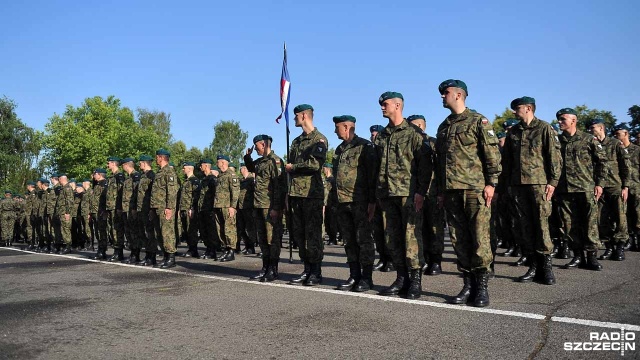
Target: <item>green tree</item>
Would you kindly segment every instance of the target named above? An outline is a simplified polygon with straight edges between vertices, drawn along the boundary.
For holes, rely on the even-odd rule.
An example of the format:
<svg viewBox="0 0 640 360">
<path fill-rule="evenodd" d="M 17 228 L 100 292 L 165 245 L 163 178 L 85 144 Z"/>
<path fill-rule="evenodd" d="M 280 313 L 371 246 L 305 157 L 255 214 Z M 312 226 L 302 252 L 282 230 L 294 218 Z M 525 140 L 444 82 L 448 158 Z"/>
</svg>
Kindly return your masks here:
<svg viewBox="0 0 640 360">
<path fill-rule="evenodd" d="M 170 148 L 174 141 L 171 131 L 171 114 L 163 111 L 154 110 L 150 110 L 143 108 L 137 108 L 136 111 L 142 129 L 155 132 L 158 136 L 163 147 Z"/>
<path fill-rule="evenodd" d="M 599 118 L 604 120 L 607 134 L 611 134 L 611 131 L 616 124 L 617 120 L 611 111 L 600 110 L 596 109 L 590 109 L 585 105 L 579 105 L 574 108 L 578 114 L 578 129 L 585 131 L 588 131 L 588 127 L 590 123 L 594 120 Z"/>
<path fill-rule="evenodd" d="M 34 180 L 40 176 L 42 169 L 36 167 L 39 161 L 39 157 L 42 147 L 42 134 L 27 126 L 19 119 L 15 110 L 17 107 L 16 102 L 6 97 L 0 98 L 0 185 L 2 189 L 8 188 L 14 191 L 22 192 L 28 180 Z"/>
<path fill-rule="evenodd" d="M 640 133 L 640 106 L 636 105 L 632 105 L 634 106 L 630 107 L 627 114 L 631 117 L 631 121 L 628 124 L 630 131 L 630 135 L 633 141 L 637 141 L 639 137 Z"/>
<path fill-rule="evenodd" d="M 85 99 L 82 105 L 77 107 L 68 104 L 63 114 L 54 114 L 45 126 L 44 144 L 45 148 L 45 164 L 51 170 L 67 172 L 71 177 L 87 177 L 95 167 L 105 167 L 107 156 L 130 157 L 137 157 L 143 154 L 153 155 L 157 149 L 165 145 L 164 141 L 154 129 L 142 126 L 140 122 L 135 120 L 133 112 L 129 108 L 121 106 L 120 100 L 111 95 L 105 99 L 98 96 Z"/>
<path fill-rule="evenodd" d="M 210 151 L 214 161 L 216 155 L 221 154 L 226 155 L 230 157 L 232 163 L 239 163 L 244 155 L 246 148 L 246 144 L 248 136 L 248 132 L 242 131 L 239 122 L 231 120 L 230 121 L 222 120 L 214 126 L 214 138 L 210 147 Z"/>
<path fill-rule="evenodd" d="M 177 170 L 180 168 L 185 160 L 186 151 L 186 144 L 181 140 L 176 142 L 169 145 L 168 148 L 171 154 L 171 160 L 175 165 Z"/>
<path fill-rule="evenodd" d="M 335 148 L 329 148 L 327 151 L 326 163 L 332 163 L 335 155 Z"/>
<path fill-rule="evenodd" d="M 494 118 L 494 120 L 492 124 L 494 130 L 496 134 L 504 131 L 503 126 L 504 122 L 509 119 L 515 119 L 515 116 L 513 112 L 510 108 L 506 107 L 502 114 L 496 114 Z"/>
</svg>

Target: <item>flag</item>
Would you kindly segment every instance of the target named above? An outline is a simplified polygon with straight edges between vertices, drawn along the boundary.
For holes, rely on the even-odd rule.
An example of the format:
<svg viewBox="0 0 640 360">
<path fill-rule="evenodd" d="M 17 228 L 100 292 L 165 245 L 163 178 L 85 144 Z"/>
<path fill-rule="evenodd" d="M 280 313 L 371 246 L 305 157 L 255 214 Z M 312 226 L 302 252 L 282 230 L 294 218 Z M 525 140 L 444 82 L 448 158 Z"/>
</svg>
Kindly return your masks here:
<svg viewBox="0 0 640 360">
<path fill-rule="evenodd" d="M 284 58 L 282 68 L 281 80 L 280 87 L 280 93 L 281 107 L 282 111 L 280 115 L 275 119 L 278 124 L 283 115 L 284 114 L 287 130 L 289 127 L 289 121 L 288 110 L 290 90 L 290 83 L 289 74 L 287 69 L 287 65 L 286 42 L 284 45 Z"/>
</svg>

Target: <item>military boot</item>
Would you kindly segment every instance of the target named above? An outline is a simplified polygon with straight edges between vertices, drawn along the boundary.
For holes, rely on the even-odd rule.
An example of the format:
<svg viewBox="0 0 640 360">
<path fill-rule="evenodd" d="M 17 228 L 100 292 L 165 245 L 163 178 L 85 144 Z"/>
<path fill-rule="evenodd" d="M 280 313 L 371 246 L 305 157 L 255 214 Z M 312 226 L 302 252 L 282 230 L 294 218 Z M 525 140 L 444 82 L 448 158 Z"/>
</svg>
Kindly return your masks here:
<svg viewBox="0 0 640 360">
<path fill-rule="evenodd" d="M 372 289 L 374 285 L 372 279 L 373 265 L 367 265 L 362 267 L 362 275 L 359 282 L 357 284 L 353 289 L 354 292 L 364 292 Z"/>
<path fill-rule="evenodd" d="M 109 262 L 122 262 L 124 259 L 123 249 L 121 248 L 117 249 L 114 249 L 114 253 L 112 257 L 109 260 Z"/>
<path fill-rule="evenodd" d="M 605 241 L 605 251 L 599 258 L 599 260 L 609 260 L 611 257 L 613 253 L 613 249 L 612 246 L 611 241 L 607 241 L 606 243 Z"/>
<path fill-rule="evenodd" d="M 421 281 L 422 273 L 421 269 L 411 269 L 409 277 L 410 281 L 406 296 L 407 299 L 416 299 L 420 298 L 422 289 L 421 285 Z"/>
<path fill-rule="evenodd" d="M 269 259 L 263 256 L 262 263 L 263 264 L 260 272 L 256 275 L 250 278 L 250 280 L 257 280 L 261 281 L 267 272 L 269 267 Z"/>
<path fill-rule="evenodd" d="M 167 259 L 160 267 L 160 268 L 165 269 L 172 268 L 176 266 L 175 258 L 175 254 L 173 253 L 169 254 L 168 253 Z"/>
<path fill-rule="evenodd" d="M 523 254 L 522 249 L 520 245 L 516 245 L 515 248 L 515 250 L 512 255 L 514 257 L 521 257 Z"/>
<path fill-rule="evenodd" d="M 348 279 L 344 282 L 338 285 L 336 289 L 344 291 L 351 291 L 357 283 L 358 284 L 362 276 L 359 262 L 349 262 L 348 265 L 349 265 L 350 275 Z"/>
<path fill-rule="evenodd" d="M 463 272 L 463 287 L 459 294 L 449 300 L 449 303 L 454 304 L 465 304 L 468 302 L 475 300 L 475 294 L 476 290 L 474 284 L 475 286 L 475 278 L 472 273 L 468 272 Z"/>
<path fill-rule="evenodd" d="M 541 283 L 548 285 L 552 285 L 556 283 L 556 280 L 553 272 L 552 265 L 552 258 L 550 254 L 546 255 L 541 255 L 542 271 L 542 275 L 540 279 Z"/>
<path fill-rule="evenodd" d="M 388 287 L 384 289 L 380 292 L 380 295 L 387 296 L 395 296 L 399 294 L 403 291 L 406 291 L 405 287 L 408 283 L 409 277 L 406 268 L 397 268 L 396 270 L 397 276 L 395 281 Z"/>
<path fill-rule="evenodd" d="M 625 243 L 621 242 L 611 246 L 615 248 L 611 257 L 610 256 L 610 260 L 618 261 L 622 261 L 625 260 L 625 256 L 624 252 L 625 248 Z"/>
<path fill-rule="evenodd" d="M 310 274 L 311 269 L 311 265 L 308 261 L 304 261 L 304 269 L 300 276 L 291 280 L 289 283 L 291 284 L 298 285 L 302 284 L 306 281 Z"/>
<path fill-rule="evenodd" d="M 380 259 L 379 259 L 377 264 L 374 265 L 373 270 L 376 271 L 381 271 L 381 270 L 385 265 L 384 257 L 382 256 L 380 256 Z"/>
<path fill-rule="evenodd" d="M 189 246 L 189 248 L 187 252 L 182 256 L 188 258 L 190 257 L 198 259 L 200 256 L 198 252 L 197 245 L 195 246 Z"/>
<path fill-rule="evenodd" d="M 147 250 L 145 253 L 145 256 L 143 260 L 136 263 L 136 265 L 143 266 L 147 266 L 150 262 L 149 257 L 150 259 L 150 254 Z"/>
<path fill-rule="evenodd" d="M 96 260 L 107 260 L 106 249 L 101 247 L 98 247 L 96 254 L 93 259 Z"/>
<path fill-rule="evenodd" d="M 538 268 L 538 260 L 537 262 L 535 258 L 532 254 L 530 261 L 529 262 L 529 266 L 528 270 L 524 275 L 519 277 L 517 280 L 519 282 L 529 282 L 534 280 L 534 279 L 538 277 L 536 276 Z"/>
<path fill-rule="evenodd" d="M 231 249 L 229 247 L 225 253 L 225 255 L 218 260 L 221 262 L 227 262 L 234 261 L 235 259 L 235 252 Z"/>
<path fill-rule="evenodd" d="M 582 267 L 586 262 L 584 251 L 580 250 L 575 250 L 574 248 L 573 254 L 574 252 L 574 256 L 571 261 L 563 266 L 564 269 L 569 269 L 578 267 Z"/>
<path fill-rule="evenodd" d="M 240 252 L 244 255 L 251 255 L 256 253 L 254 245 L 250 244 L 251 245 L 245 245 L 245 248 Z"/>
<path fill-rule="evenodd" d="M 513 256 L 513 254 L 516 250 L 516 248 L 514 244 L 510 244 L 509 248 L 504 252 L 499 254 L 497 254 L 501 256 L 508 257 Z"/>
<path fill-rule="evenodd" d="M 523 255 L 515 262 L 510 265 L 513 266 L 517 267 L 527 265 L 531 262 L 536 260 L 534 259 L 530 259 L 527 255 Z"/>
<path fill-rule="evenodd" d="M 389 256 L 386 260 L 384 268 L 379 271 L 383 272 L 391 272 L 396 270 L 392 260 Z"/>
<path fill-rule="evenodd" d="M 638 242 L 638 238 L 637 234 L 631 234 L 630 237 L 630 244 L 629 251 L 638 252 L 640 249 Z"/>
<path fill-rule="evenodd" d="M 488 284 L 488 273 L 476 273 L 475 275 L 477 287 L 477 293 L 474 300 L 474 307 L 485 307 L 489 305 L 490 299 L 489 301 Z"/>
<path fill-rule="evenodd" d="M 308 286 L 315 286 L 319 284 L 321 284 L 322 280 L 321 271 L 321 263 L 311 263 L 310 266 L 310 273 L 303 285 Z"/>
<path fill-rule="evenodd" d="M 586 261 L 583 266 L 580 267 L 590 270 L 596 271 L 600 271 L 603 269 L 602 265 L 598 262 L 597 257 L 597 251 L 588 251 L 587 254 Z"/>
<path fill-rule="evenodd" d="M 552 251 L 550 255 L 553 257 L 554 256 L 556 256 L 559 251 L 560 246 L 561 242 L 561 239 L 557 238 L 553 238 L 555 239 L 552 239 L 553 247 Z"/>
<path fill-rule="evenodd" d="M 278 262 L 276 261 L 269 261 L 268 264 L 267 270 L 264 276 L 260 280 L 260 282 L 271 282 L 277 279 L 278 277 Z"/>
<path fill-rule="evenodd" d="M 424 274 L 432 276 L 439 275 L 442 273 L 441 264 L 442 257 L 441 253 L 436 255 L 430 255 L 429 263 L 427 268 Z"/>
<path fill-rule="evenodd" d="M 568 259 L 570 255 L 570 253 L 568 241 L 564 239 L 560 239 L 560 245 L 556 257 L 560 259 Z"/>
<path fill-rule="evenodd" d="M 62 255 L 70 254 L 72 252 L 71 249 L 71 245 L 67 245 L 58 253 Z"/>
<path fill-rule="evenodd" d="M 168 254 L 165 250 L 163 253 L 163 258 L 159 264 L 155 264 L 154 267 L 160 267 L 160 268 L 164 266 L 167 262 L 169 258 L 169 252 Z"/>
</svg>

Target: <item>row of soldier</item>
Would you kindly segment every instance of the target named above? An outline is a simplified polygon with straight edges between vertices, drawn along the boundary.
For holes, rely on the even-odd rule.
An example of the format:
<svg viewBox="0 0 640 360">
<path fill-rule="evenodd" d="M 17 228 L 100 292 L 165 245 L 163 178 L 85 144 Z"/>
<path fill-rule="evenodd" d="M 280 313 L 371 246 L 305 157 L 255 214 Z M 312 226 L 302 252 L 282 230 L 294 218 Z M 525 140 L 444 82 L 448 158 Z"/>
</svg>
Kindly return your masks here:
<svg viewBox="0 0 640 360">
<path fill-rule="evenodd" d="M 326 223 L 331 240 L 336 227 L 343 238 L 350 276 L 338 289 L 365 292 L 373 287 L 372 273 L 374 269 L 397 271 L 395 281 L 380 292 L 385 296 L 403 295 L 412 300 L 421 296 L 423 271 L 434 276 L 440 273 L 444 241 L 444 229 L 447 224 L 463 280 L 463 289 L 449 300 L 455 304 L 489 305 L 488 280 L 492 272 L 498 237 L 511 245 L 518 245 L 524 256 L 518 263 L 528 265 L 528 271 L 517 280 L 555 284 L 551 256 L 555 252 L 550 233 L 561 239 L 557 244 L 565 255 L 571 247 L 574 256 L 565 268 L 603 269 L 596 257 L 601 238 L 606 239 L 607 249 L 602 258 L 624 259 L 626 225 L 624 211 L 627 199 L 635 196 L 638 151 L 628 145 L 628 130 L 617 129 L 618 142 L 605 137 L 604 124 L 591 125 L 595 137 L 577 130 L 577 113 L 567 107 L 556 112 L 561 134 L 535 116 L 535 99 L 525 96 L 510 103 L 518 121 L 504 134 L 495 134 L 488 119 L 465 106 L 468 88 L 461 80 L 445 80 L 438 88 L 444 106 L 452 113 L 439 127 L 435 138 L 426 136 L 424 116 L 403 117 L 404 97 L 398 92 L 385 92 L 379 99 L 382 115 L 390 121 L 387 126 L 372 126 L 370 141 L 355 135 L 356 118 L 348 114 L 333 117 L 337 137 L 341 140 L 330 167 L 334 171 L 332 204 L 327 204 L 327 177 L 322 174 L 329 142 L 313 124 L 313 107 L 304 103 L 294 109 L 296 127 L 302 128 L 302 134 L 292 141 L 286 166 L 271 149 L 272 137 L 258 134 L 244 157 L 246 173 L 252 172 L 253 208 L 243 216 L 237 214 L 241 181 L 229 167 L 229 157 L 218 155 L 219 176 L 214 175 L 210 160 L 201 161 L 200 168 L 206 177 L 201 181 L 193 176 L 194 163 L 184 163 L 186 177 L 177 206 L 177 176 L 169 164 L 169 153 L 160 149 L 155 155 L 160 171 L 154 177 L 149 156 L 137 160 L 142 172 L 136 191 L 129 191 L 135 186 L 134 159 L 107 159 L 111 175 L 107 181 L 105 169 L 95 169 L 93 187 L 83 187 L 91 199 L 87 216 L 81 218 L 95 224 L 99 246 L 95 259 L 105 259 L 108 234 L 113 238 L 114 253 L 110 260 L 122 262 L 125 233 L 132 249 L 128 262 L 154 266 L 157 245 L 165 255 L 160 267 L 175 267 L 175 217 L 181 218 L 189 249 L 186 256 L 196 256 L 199 237 L 208 249 L 202 257 L 231 262 L 237 242 L 236 220 L 252 223 L 251 236 L 255 236 L 262 252 L 263 269 L 254 279 L 271 282 L 277 278 L 283 213 L 287 210 L 290 235 L 297 242 L 305 270 L 290 283 L 312 286 L 322 282 L 323 239 L 322 224 L 326 219 L 325 208 L 335 211 L 336 226 Z M 51 208 L 55 216 L 33 220 L 38 239 L 46 239 L 47 221 L 61 242 L 68 245 L 65 228 L 68 217 L 67 180 L 63 173 L 52 192 L 62 194 Z M 143 246 L 148 253 L 144 260 L 138 259 Z M 380 262 L 374 267 L 375 250 L 380 254 Z M 218 258 L 215 250 L 221 246 L 224 253 Z M 119 164 L 129 176 L 119 173 Z M 259 159 L 251 158 L 255 148 Z M 45 190 L 44 179 L 37 184 Z"/>
</svg>

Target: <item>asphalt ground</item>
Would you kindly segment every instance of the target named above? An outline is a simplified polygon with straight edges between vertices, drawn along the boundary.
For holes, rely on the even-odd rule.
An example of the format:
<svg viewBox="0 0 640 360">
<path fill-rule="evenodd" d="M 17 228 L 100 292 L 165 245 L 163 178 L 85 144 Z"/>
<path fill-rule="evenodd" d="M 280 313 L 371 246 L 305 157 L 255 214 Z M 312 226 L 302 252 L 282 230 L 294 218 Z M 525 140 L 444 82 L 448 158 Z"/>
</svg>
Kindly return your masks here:
<svg viewBox="0 0 640 360">
<path fill-rule="evenodd" d="M 246 280 L 260 270 L 261 260 L 254 255 L 238 255 L 232 263 L 180 258 L 176 268 L 165 270 L 89 260 L 93 253 L 79 252 L 69 255 L 37 254 L 20 250 L 21 246 L 0 249 L 0 359 L 402 359 L 563 359 L 640 358 L 640 320 L 639 253 L 627 252 L 627 261 L 603 261 L 604 272 L 559 269 L 567 260 L 554 260 L 554 269 L 559 284 L 551 286 L 518 283 L 513 280 L 525 272 L 525 268 L 508 266 L 516 259 L 497 257 L 496 276 L 489 284 L 490 307 L 480 309 L 465 305 L 448 305 L 445 300 L 460 290 L 463 281 L 456 269 L 453 251 L 447 242 L 441 276 L 423 276 L 423 295 L 418 301 L 378 296 L 376 292 L 394 281 L 395 273 L 374 273 L 375 290 L 360 294 L 332 290 L 349 275 L 344 250 L 339 246 L 326 246 L 322 285 L 315 287 L 287 285 L 303 269 L 300 261 L 288 262 L 288 251 L 283 249 L 279 280 L 266 284 Z M 567 343 L 599 342 L 606 348 L 621 330 L 625 330 L 628 341 L 623 341 L 624 354 L 617 350 L 566 351 Z"/>
</svg>

